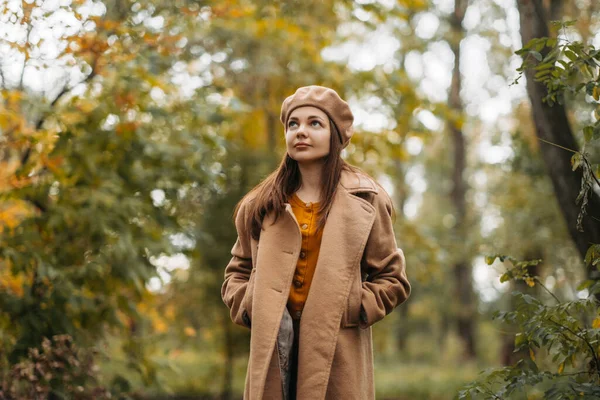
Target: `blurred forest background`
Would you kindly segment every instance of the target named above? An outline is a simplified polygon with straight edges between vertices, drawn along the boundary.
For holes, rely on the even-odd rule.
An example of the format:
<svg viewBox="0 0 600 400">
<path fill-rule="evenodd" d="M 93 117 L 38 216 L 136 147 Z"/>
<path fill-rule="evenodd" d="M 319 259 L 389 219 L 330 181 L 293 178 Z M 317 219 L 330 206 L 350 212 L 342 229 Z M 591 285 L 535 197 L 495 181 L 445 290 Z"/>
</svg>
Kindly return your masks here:
<svg viewBox="0 0 600 400">
<path fill-rule="evenodd" d="M 395 229 L 413 289 L 410 299 L 373 328 L 377 399 L 526 398 L 598 398 L 600 323 L 595 291 L 600 263 L 600 121 L 599 92 L 600 3 L 595 0 L 333 0 L 275 1 L 241 0 L 200 1 L 180 0 L 0 0 L 0 399 L 176 398 L 241 399 L 248 355 L 249 331 L 232 324 L 219 292 L 236 234 L 231 215 L 238 199 L 276 167 L 285 151 L 283 128 L 278 118 L 282 100 L 302 85 L 317 84 L 335 88 L 354 110 L 357 133 L 341 155 L 377 178 L 393 196 L 398 214 Z"/>
</svg>

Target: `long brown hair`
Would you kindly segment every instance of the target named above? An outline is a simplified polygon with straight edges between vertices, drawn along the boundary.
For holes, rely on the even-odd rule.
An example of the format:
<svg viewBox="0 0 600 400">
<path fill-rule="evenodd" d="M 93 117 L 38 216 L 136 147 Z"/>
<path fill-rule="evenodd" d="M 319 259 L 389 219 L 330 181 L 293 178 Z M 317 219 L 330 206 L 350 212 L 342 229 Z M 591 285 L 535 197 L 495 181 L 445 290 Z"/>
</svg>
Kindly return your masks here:
<svg viewBox="0 0 600 400">
<path fill-rule="evenodd" d="M 235 220 L 241 205 L 247 197 L 253 197 L 254 201 L 249 203 L 248 215 L 251 220 L 251 237 L 258 241 L 264 216 L 275 211 L 275 222 L 285 210 L 285 204 L 290 196 L 300 188 L 301 182 L 301 176 L 297 161 L 291 158 L 286 152 L 278 168 L 247 193 L 236 205 L 233 218 Z M 350 164 L 341 158 L 342 142 L 335 123 L 329 118 L 330 130 L 330 151 L 325 160 L 321 178 L 322 183 L 319 206 L 319 218 L 317 222 L 317 229 L 323 228 L 332 205 L 334 196 L 343 170 L 366 174 L 361 169 Z"/>
</svg>

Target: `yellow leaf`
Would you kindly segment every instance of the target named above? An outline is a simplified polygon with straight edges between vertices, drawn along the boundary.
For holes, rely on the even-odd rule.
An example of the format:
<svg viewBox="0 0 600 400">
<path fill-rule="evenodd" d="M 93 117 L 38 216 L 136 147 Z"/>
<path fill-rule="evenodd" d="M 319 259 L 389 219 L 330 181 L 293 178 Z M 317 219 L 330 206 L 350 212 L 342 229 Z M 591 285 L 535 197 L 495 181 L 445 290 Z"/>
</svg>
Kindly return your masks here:
<svg viewBox="0 0 600 400">
<path fill-rule="evenodd" d="M 596 85 L 593 89 L 593 93 L 592 94 L 593 98 L 597 101 L 600 100 L 600 92 L 598 87 Z"/>
<path fill-rule="evenodd" d="M 564 362 L 560 364 L 558 370 L 558 374 L 562 374 L 562 373 L 564 369 Z"/>
<path fill-rule="evenodd" d="M 77 108 L 83 112 L 83 113 L 88 114 L 92 111 L 97 107 L 97 103 L 93 101 L 87 100 L 82 100 L 77 104 Z"/>
<path fill-rule="evenodd" d="M 0 271 L 0 289 L 10 291 L 12 294 L 21 298 L 24 296 L 24 288 L 30 280 L 30 277 L 24 274 L 20 274 L 13 276 L 10 272 L 8 267 L 7 269 Z"/>
<path fill-rule="evenodd" d="M 529 351 L 530 358 L 534 361 L 535 361 L 535 355 L 533 349 L 530 348 Z"/>
<path fill-rule="evenodd" d="M 595 329 L 599 329 L 600 327 L 600 317 L 598 317 L 594 319 L 592 323 L 592 327 Z"/>
<path fill-rule="evenodd" d="M 175 308 L 173 304 L 169 304 L 166 308 L 164 312 L 165 317 L 170 320 L 173 320 L 175 317 Z"/>
<path fill-rule="evenodd" d="M 266 119 L 267 117 L 264 110 L 260 109 L 256 109 L 249 112 L 245 113 L 238 118 L 239 128 L 234 130 L 231 134 L 239 138 L 240 136 L 244 142 L 244 146 L 249 149 L 258 149 L 266 146 L 267 140 L 266 132 L 268 132 L 268 127 L 266 123 Z M 283 126 L 278 126 L 279 129 L 283 130 Z"/>
<path fill-rule="evenodd" d="M 23 97 L 23 92 L 18 90 L 12 90 L 7 93 L 7 102 L 12 104 L 14 103 L 18 103 Z"/>
<path fill-rule="evenodd" d="M 168 327 L 166 323 L 161 319 L 153 319 L 152 322 L 154 328 L 156 332 L 161 333 L 163 333 L 167 331 L 168 329 Z"/>
<path fill-rule="evenodd" d="M 531 278 L 526 278 L 525 280 L 528 286 L 533 287 L 535 284 L 534 280 Z"/>
<path fill-rule="evenodd" d="M 52 172 L 56 175 L 59 176 L 63 176 L 61 165 L 62 165 L 64 161 L 64 157 L 62 156 L 57 156 L 52 158 L 48 158 L 46 155 L 42 155 L 41 158 L 42 164 L 43 164 Z"/>
<path fill-rule="evenodd" d="M 185 335 L 191 337 L 195 337 L 196 335 L 196 330 L 192 327 L 191 327 L 187 326 L 189 327 L 185 327 L 184 331 Z"/>
<path fill-rule="evenodd" d="M 128 316 L 123 312 L 119 310 L 117 310 L 116 313 L 117 317 L 123 325 L 126 325 L 128 322 Z"/>
<path fill-rule="evenodd" d="M 0 207 L 0 228 L 4 226 L 10 228 L 14 228 L 27 216 L 32 214 L 29 212 L 23 203 L 12 202 L 8 203 L 8 202 L 1 206 Z"/>
<path fill-rule="evenodd" d="M 59 115 L 60 120 L 65 124 L 68 125 L 73 125 L 78 123 L 83 120 L 85 116 L 86 115 L 79 111 L 68 111 Z"/>
</svg>

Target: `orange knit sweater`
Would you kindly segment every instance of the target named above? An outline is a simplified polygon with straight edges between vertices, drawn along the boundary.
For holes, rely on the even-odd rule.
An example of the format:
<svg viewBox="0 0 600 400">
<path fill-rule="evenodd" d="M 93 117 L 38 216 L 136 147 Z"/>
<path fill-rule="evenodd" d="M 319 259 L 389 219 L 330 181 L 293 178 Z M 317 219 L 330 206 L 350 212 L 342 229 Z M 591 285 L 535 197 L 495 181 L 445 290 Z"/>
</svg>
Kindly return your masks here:
<svg viewBox="0 0 600 400">
<path fill-rule="evenodd" d="M 287 306 L 292 318 L 299 319 L 307 297 L 314 273 L 320 248 L 323 230 L 316 231 L 317 222 L 319 215 L 318 210 L 320 203 L 303 202 L 295 193 L 289 199 L 290 204 L 298 222 L 302 235 L 302 241 L 301 252 L 298 259 L 294 276 L 290 290 Z"/>
</svg>

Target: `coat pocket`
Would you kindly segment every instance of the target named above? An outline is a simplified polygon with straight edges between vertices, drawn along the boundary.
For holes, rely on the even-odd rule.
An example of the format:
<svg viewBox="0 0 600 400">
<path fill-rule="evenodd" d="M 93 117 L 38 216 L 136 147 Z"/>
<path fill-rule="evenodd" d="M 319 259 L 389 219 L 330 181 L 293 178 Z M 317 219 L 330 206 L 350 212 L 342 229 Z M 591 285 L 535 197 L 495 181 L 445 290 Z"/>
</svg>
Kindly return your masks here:
<svg viewBox="0 0 600 400">
<path fill-rule="evenodd" d="M 248 283 L 244 297 L 243 304 L 243 308 L 246 310 L 251 322 L 252 318 L 252 303 L 254 291 L 254 287 L 255 275 L 256 268 L 252 268 Z"/>
<path fill-rule="evenodd" d="M 345 311 L 342 316 L 341 327 L 344 328 L 358 327 L 360 319 L 360 312 L 362 300 L 362 285 L 363 277 L 359 268 L 358 267 L 352 278 L 352 285 L 348 297 Z"/>
</svg>

